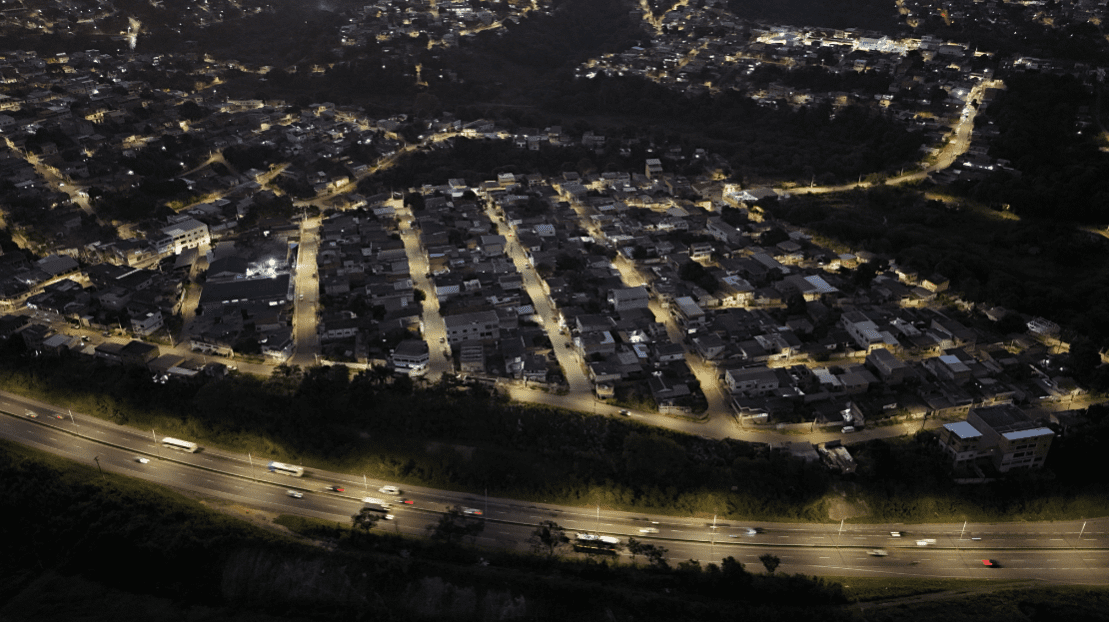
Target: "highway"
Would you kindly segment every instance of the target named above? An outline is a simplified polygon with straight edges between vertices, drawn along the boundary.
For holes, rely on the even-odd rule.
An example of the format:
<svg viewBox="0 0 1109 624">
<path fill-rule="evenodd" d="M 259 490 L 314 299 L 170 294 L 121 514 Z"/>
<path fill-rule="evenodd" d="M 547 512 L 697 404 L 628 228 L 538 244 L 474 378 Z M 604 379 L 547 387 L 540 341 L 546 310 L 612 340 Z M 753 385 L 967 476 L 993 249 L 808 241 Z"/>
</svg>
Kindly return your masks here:
<svg viewBox="0 0 1109 624">
<path fill-rule="evenodd" d="M 526 541 L 536 523 L 552 518 L 572 534 L 579 531 L 619 537 L 625 545 L 630 536 L 666 548 L 671 563 L 693 558 L 705 563 L 733 555 L 755 572 L 763 569 L 758 557 L 766 552 L 781 558 L 780 572 L 833 576 L 888 576 L 999 579 L 1033 579 L 1051 582 L 1105 584 L 1109 576 L 1109 518 L 1082 521 L 1005 524 L 866 525 L 762 523 L 708 518 L 650 516 L 612 509 L 567 507 L 401 485 L 404 496 L 416 504 L 394 506 L 395 520 L 381 522 L 377 529 L 421 536 L 447 506 L 460 505 L 478 510 L 487 521 L 476 546 L 528 550 Z M 167 449 L 154 442 L 165 434 L 132 429 L 10 394 L 0 392 L 0 436 L 103 470 L 170 486 L 196 497 L 226 500 L 267 512 L 299 514 L 346 525 L 361 506 L 361 497 L 394 498 L 376 492 L 385 482 L 360 475 L 343 475 L 307 467 L 303 478 L 268 473 L 266 466 L 271 459 L 203 448 L 195 455 Z M 986 568 L 981 560 L 996 559 L 1002 568 Z M 305 494 L 299 500 L 285 494 L 292 488 Z M 875 549 L 885 550 L 887 557 L 867 554 Z M 622 545 L 619 556 L 625 560 L 631 556 Z M 920 547 L 917 541 L 929 539 L 936 542 Z M 343 492 L 329 491 L 328 486 L 342 486 Z"/>
</svg>

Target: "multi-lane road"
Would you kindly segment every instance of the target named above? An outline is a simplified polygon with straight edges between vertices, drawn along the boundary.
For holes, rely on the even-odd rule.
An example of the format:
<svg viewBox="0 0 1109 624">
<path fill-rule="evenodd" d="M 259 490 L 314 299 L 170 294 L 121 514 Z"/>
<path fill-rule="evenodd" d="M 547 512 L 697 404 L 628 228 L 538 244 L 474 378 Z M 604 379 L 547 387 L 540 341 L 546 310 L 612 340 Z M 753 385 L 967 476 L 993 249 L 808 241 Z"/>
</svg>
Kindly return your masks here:
<svg viewBox="0 0 1109 624">
<path fill-rule="evenodd" d="M 753 570 L 762 570 L 758 557 L 768 552 L 781 558 L 781 572 L 836 576 L 903 576 L 963 578 L 1034 579 L 1052 582 L 1103 584 L 1109 577 L 1109 518 L 1057 523 L 911 525 L 793 524 L 701 518 L 638 515 L 621 510 L 569 507 L 401 485 L 413 505 L 395 505 L 395 519 L 378 524 L 378 529 L 421 535 L 447 506 L 459 505 L 480 511 L 487 524 L 475 544 L 485 547 L 523 549 L 537 522 L 554 519 L 571 534 L 579 531 L 619 537 L 625 545 L 629 536 L 665 547 L 672 562 L 694 559 L 708 563 L 732 555 Z M 292 513 L 346 524 L 359 509 L 362 496 L 394 498 L 377 493 L 384 480 L 307 468 L 304 478 L 269 473 L 265 467 L 271 459 L 206 448 L 195 454 L 169 450 L 157 443 L 163 434 L 125 427 L 10 394 L 0 393 L 0 436 L 110 472 L 148 480 L 199 496 L 216 498 L 274 513 Z M 986 568 L 981 560 L 996 559 L 1002 568 Z M 303 498 L 288 497 L 288 490 L 303 492 Z M 917 546 L 918 540 L 935 540 L 925 546 Z M 881 549 L 885 557 L 867 553 Z M 620 556 L 629 557 L 625 547 Z"/>
</svg>

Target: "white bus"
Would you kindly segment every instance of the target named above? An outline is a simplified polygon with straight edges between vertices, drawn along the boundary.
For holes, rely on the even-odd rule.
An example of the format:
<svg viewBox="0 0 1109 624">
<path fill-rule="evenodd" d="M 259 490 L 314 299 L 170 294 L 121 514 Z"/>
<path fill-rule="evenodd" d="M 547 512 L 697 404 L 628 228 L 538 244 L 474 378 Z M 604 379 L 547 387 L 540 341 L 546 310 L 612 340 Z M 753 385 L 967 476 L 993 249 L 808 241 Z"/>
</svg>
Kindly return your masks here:
<svg viewBox="0 0 1109 624">
<path fill-rule="evenodd" d="M 160 442 L 164 447 L 194 453 L 199 450 L 199 446 L 195 443 L 173 438 L 167 437 Z"/>
<path fill-rule="evenodd" d="M 297 477 L 302 477 L 304 473 L 304 469 L 302 467 L 272 461 L 267 465 L 270 472 L 285 474 Z"/>
</svg>

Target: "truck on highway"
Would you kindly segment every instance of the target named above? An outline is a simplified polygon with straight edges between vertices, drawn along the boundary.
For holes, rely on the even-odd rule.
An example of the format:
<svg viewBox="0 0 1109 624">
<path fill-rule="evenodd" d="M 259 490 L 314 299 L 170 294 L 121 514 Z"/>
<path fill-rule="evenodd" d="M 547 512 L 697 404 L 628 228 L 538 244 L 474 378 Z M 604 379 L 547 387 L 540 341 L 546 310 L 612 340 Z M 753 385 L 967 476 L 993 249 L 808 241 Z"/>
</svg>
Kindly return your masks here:
<svg viewBox="0 0 1109 624">
<path fill-rule="evenodd" d="M 377 506 L 387 510 L 391 508 L 391 503 L 379 498 L 370 497 L 366 497 L 362 499 L 362 504 L 369 506 Z"/>
</svg>

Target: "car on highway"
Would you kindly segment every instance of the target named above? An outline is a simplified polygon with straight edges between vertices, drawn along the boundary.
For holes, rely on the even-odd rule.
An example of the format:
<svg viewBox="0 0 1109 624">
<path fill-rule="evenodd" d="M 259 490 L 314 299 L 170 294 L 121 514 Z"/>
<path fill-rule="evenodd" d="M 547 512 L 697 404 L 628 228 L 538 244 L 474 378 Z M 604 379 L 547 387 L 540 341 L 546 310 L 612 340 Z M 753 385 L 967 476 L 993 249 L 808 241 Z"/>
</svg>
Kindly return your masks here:
<svg viewBox="0 0 1109 624">
<path fill-rule="evenodd" d="M 626 409 L 622 409 L 620 410 L 619 411 L 619 415 L 622 416 L 630 416 L 630 411 Z"/>
<path fill-rule="evenodd" d="M 414 505 L 414 501 L 410 499 L 402 498 L 398 498 L 394 501 L 401 504 L 410 505 Z"/>
<path fill-rule="evenodd" d="M 378 491 L 382 493 L 394 495 L 398 495 L 402 492 L 398 487 L 390 485 L 386 485 L 381 487 Z"/>
<path fill-rule="evenodd" d="M 141 464 L 145 464 L 149 463 L 149 459 L 144 457 L 136 457 L 135 456 L 134 461 Z"/>
<path fill-rule="evenodd" d="M 645 528 L 640 528 L 638 533 L 647 534 L 657 534 L 659 531 L 659 529 L 652 527 Z"/>
<path fill-rule="evenodd" d="M 900 531 L 890 531 L 890 536 L 893 538 L 899 538 L 903 535 Z"/>
<path fill-rule="evenodd" d="M 335 485 L 331 485 L 326 487 L 326 489 L 331 491 L 338 492 L 344 492 L 345 488 Z"/>
<path fill-rule="evenodd" d="M 888 556 L 888 552 L 884 549 L 874 549 L 872 550 L 868 550 L 867 553 L 868 555 L 876 557 L 883 557 Z"/>
<path fill-rule="evenodd" d="M 37 413 L 33 411 L 27 410 L 25 416 L 33 418 L 37 418 Z"/>
<path fill-rule="evenodd" d="M 480 509 L 472 508 L 462 508 L 463 513 L 469 515 L 483 515 L 483 513 Z"/>
<path fill-rule="evenodd" d="M 926 546 L 937 543 L 935 539 L 927 538 L 929 539 L 925 539 L 917 540 L 916 543 L 917 546 Z"/>
<path fill-rule="evenodd" d="M 386 514 L 384 517 L 385 520 L 391 520 L 395 519 L 395 515 L 393 514 Z"/>
<path fill-rule="evenodd" d="M 303 493 L 295 490 L 287 490 L 286 495 L 290 497 L 299 499 L 303 498 Z"/>
<path fill-rule="evenodd" d="M 982 563 L 985 567 L 996 568 L 1000 568 L 1001 566 L 998 560 L 994 559 L 982 559 Z"/>
</svg>

